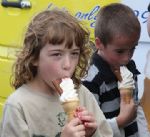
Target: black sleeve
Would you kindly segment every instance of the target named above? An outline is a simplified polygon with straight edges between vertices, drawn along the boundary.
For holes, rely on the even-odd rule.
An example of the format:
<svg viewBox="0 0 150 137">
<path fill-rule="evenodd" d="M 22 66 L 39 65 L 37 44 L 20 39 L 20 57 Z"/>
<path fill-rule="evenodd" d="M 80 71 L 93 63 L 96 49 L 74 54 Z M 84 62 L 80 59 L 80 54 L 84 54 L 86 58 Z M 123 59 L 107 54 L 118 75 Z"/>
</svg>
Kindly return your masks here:
<svg viewBox="0 0 150 137">
<path fill-rule="evenodd" d="M 83 85 L 89 89 L 90 91 L 91 92 L 95 94 L 99 94 L 99 87 L 95 82 L 91 81 L 85 81 L 87 80 L 83 81 L 82 80 Z"/>
</svg>

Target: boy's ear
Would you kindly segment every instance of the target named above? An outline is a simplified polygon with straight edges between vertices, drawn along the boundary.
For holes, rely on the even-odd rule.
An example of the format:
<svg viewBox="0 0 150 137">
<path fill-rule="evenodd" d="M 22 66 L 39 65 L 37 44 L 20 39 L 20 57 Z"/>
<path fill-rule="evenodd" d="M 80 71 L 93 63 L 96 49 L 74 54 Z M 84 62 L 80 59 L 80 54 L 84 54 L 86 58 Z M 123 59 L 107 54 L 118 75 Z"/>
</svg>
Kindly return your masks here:
<svg viewBox="0 0 150 137">
<path fill-rule="evenodd" d="M 98 50 L 103 50 L 104 48 L 104 46 L 100 39 L 97 37 L 95 39 L 95 45 Z"/>
</svg>

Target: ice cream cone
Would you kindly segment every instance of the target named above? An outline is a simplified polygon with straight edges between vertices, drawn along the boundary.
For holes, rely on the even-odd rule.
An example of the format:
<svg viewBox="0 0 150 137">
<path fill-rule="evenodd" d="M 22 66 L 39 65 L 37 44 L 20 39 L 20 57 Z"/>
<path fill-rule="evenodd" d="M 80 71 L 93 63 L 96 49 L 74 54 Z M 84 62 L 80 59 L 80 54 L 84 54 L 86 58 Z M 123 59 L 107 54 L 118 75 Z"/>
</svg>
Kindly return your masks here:
<svg viewBox="0 0 150 137">
<path fill-rule="evenodd" d="M 121 73 L 120 75 L 120 70 L 115 70 L 114 73 L 118 80 L 119 81 L 121 82 L 122 80 Z"/>
<path fill-rule="evenodd" d="M 61 82 L 61 80 L 59 79 L 55 80 L 53 80 L 52 83 L 55 89 L 59 94 L 60 95 L 61 95 L 63 91 L 62 90 L 60 86 L 59 85 Z"/>
<path fill-rule="evenodd" d="M 131 99 L 133 95 L 133 89 L 130 88 L 126 89 L 128 88 L 124 89 L 123 88 L 121 89 L 120 90 L 120 95 L 122 100 L 123 98 L 123 101 L 127 104 L 129 104 Z"/>
<path fill-rule="evenodd" d="M 79 100 L 72 100 L 70 101 L 62 102 L 62 106 L 63 106 L 65 112 L 66 112 L 68 119 L 68 121 L 72 120 L 74 117 L 74 113 L 76 109 L 79 105 Z"/>
<path fill-rule="evenodd" d="M 149 107 L 150 103 L 150 79 L 149 78 L 145 78 L 144 81 L 144 92 L 141 100 L 141 104 L 143 108 L 146 118 L 148 124 L 148 128 L 150 132 L 150 111 Z"/>
</svg>

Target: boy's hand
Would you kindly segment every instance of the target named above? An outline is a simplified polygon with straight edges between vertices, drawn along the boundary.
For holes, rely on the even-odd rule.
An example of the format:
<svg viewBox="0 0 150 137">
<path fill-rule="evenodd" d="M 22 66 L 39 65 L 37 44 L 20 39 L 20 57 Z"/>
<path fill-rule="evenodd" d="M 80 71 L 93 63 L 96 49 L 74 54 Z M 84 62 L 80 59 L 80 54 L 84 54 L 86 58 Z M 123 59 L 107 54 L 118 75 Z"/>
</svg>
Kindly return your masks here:
<svg viewBox="0 0 150 137">
<path fill-rule="evenodd" d="M 130 123 L 131 122 L 136 118 L 137 112 L 137 106 L 135 104 L 133 99 L 132 98 L 129 104 L 126 104 L 122 99 L 121 101 L 120 108 L 120 112 L 117 118 L 116 119 L 119 127 L 123 127 Z"/>
<path fill-rule="evenodd" d="M 79 107 L 76 109 L 76 112 L 75 117 L 78 117 L 82 122 L 85 127 L 85 130 L 86 134 L 85 132 L 86 137 L 91 137 L 93 135 L 97 128 L 97 124 L 95 119 L 93 115 L 89 112 L 85 109 L 87 108 L 81 107 L 83 108 Z"/>
<path fill-rule="evenodd" d="M 73 119 L 68 123 L 64 126 L 63 131 L 62 129 L 61 137 L 85 137 L 85 127 L 82 123 L 82 122 L 79 118 L 75 118 Z"/>
</svg>

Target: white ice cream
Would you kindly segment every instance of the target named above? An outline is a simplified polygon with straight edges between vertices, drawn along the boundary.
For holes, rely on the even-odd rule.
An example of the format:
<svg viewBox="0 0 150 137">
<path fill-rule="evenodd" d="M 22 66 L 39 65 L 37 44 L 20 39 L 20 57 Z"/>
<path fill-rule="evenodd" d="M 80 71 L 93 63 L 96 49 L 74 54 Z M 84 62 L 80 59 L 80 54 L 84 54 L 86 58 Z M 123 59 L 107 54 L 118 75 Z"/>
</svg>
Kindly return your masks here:
<svg viewBox="0 0 150 137">
<path fill-rule="evenodd" d="M 133 77 L 133 74 L 126 68 L 128 67 L 122 66 L 120 68 L 120 72 L 122 77 L 122 81 L 120 83 L 118 80 L 118 88 L 120 89 L 124 88 L 122 89 L 130 88 L 134 89 L 135 87 L 134 83 L 135 84 Z"/>
<path fill-rule="evenodd" d="M 76 89 L 74 89 L 74 85 L 72 79 L 68 78 L 66 78 L 62 79 L 62 82 L 60 84 L 61 89 L 62 87 L 63 92 L 60 97 L 60 101 L 62 102 L 66 102 L 72 100 L 78 100 L 78 95 L 76 91 Z"/>
</svg>

